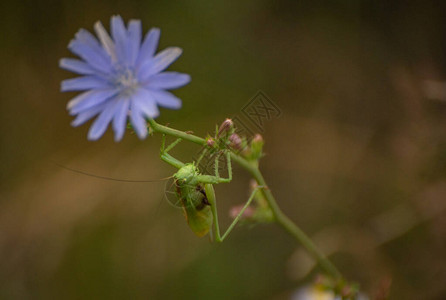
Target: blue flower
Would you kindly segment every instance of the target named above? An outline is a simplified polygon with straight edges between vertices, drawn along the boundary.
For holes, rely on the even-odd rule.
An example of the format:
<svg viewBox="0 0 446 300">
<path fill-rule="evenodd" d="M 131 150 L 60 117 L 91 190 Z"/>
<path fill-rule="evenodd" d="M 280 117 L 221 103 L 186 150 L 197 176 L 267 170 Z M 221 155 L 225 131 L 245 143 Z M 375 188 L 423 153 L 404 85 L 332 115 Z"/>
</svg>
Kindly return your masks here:
<svg viewBox="0 0 446 300">
<path fill-rule="evenodd" d="M 161 30 L 155 28 L 151 29 L 142 41 L 141 21 L 137 20 L 130 20 L 127 27 L 120 16 L 112 16 L 111 21 L 111 38 L 99 20 L 95 25 L 94 29 L 99 39 L 86 30 L 80 29 L 67 47 L 82 59 L 64 58 L 60 60 L 60 67 L 83 76 L 62 81 L 61 91 L 84 91 L 69 102 L 67 106 L 70 115 L 76 115 L 71 126 L 79 126 L 97 115 L 98 116 L 90 128 L 88 135 L 88 140 L 96 140 L 102 136 L 111 121 L 114 132 L 115 141 L 120 141 L 124 134 L 128 117 L 139 138 L 144 139 L 147 134 L 146 118 L 156 118 L 159 114 L 158 106 L 173 109 L 181 108 L 181 100 L 166 90 L 178 88 L 190 82 L 190 75 L 182 73 L 163 71 L 181 55 L 182 51 L 179 47 L 169 47 L 155 55 Z"/>
</svg>

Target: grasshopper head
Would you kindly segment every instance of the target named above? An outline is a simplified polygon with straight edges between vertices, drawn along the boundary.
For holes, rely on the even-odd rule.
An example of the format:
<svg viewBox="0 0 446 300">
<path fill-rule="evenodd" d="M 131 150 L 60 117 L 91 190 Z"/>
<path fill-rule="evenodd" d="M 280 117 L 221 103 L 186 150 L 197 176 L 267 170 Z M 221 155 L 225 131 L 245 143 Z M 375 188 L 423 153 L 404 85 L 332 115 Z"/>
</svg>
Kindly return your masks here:
<svg viewBox="0 0 446 300">
<path fill-rule="evenodd" d="M 197 167 L 193 164 L 186 164 L 185 166 L 181 167 L 178 171 L 174 176 L 174 177 L 177 181 L 178 182 L 182 184 L 193 184 L 193 180 L 199 173 Z"/>
</svg>

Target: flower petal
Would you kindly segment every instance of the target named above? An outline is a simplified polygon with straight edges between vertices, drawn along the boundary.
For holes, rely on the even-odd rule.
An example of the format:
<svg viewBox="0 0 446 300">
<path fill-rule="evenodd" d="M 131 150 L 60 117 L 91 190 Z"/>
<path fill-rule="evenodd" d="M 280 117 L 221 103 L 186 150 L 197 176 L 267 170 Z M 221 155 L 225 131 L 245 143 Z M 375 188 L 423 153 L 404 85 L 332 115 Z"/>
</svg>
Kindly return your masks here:
<svg viewBox="0 0 446 300">
<path fill-rule="evenodd" d="M 97 74 L 97 71 L 88 64 L 82 61 L 77 59 L 68 58 L 64 58 L 59 61 L 59 67 L 70 71 L 78 74 L 87 75 Z"/>
<path fill-rule="evenodd" d="M 77 117 L 71 123 L 72 126 L 75 127 L 81 125 L 99 113 L 105 108 L 106 104 L 107 103 L 103 103 L 96 106 L 77 115 Z"/>
<path fill-rule="evenodd" d="M 105 90 L 92 90 L 81 94 L 77 96 L 70 101 L 69 101 L 67 105 L 67 109 L 70 110 L 70 114 L 73 115 L 80 113 L 97 105 L 109 99 L 114 96 L 118 93 L 118 89 L 107 89 Z"/>
<path fill-rule="evenodd" d="M 116 62 L 117 60 L 115 49 L 115 46 L 110 36 L 103 26 L 101 22 L 97 21 L 94 26 L 95 31 L 99 38 L 103 47 L 110 57 L 112 62 Z"/>
<path fill-rule="evenodd" d="M 178 88 L 187 84 L 191 81 L 190 75 L 182 73 L 176 72 L 161 72 L 163 73 L 156 74 L 152 76 L 147 80 L 147 84 L 145 86 L 151 89 L 173 89 Z"/>
<path fill-rule="evenodd" d="M 102 136 L 107 128 L 108 125 L 113 117 L 116 110 L 117 102 L 118 104 L 119 99 L 115 99 L 107 104 L 104 109 L 97 118 L 92 125 L 88 133 L 88 139 L 91 140 L 96 140 Z"/>
<path fill-rule="evenodd" d="M 135 131 L 140 139 L 144 139 L 147 135 L 147 125 L 145 119 L 143 118 L 141 110 L 137 104 L 137 101 L 132 100 L 131 105 L 131 109 L 130 120 L 133 127 Z"/>
<path fill-rule="evenodd" d="M 128 29 L 128 33 L 129 55 L 129 61 L 130 65 L 134 65 L 138 57 L 141 41 L 142 34 L 141 23 L 139 20 L 132 20 L 129 22 Z"/>
<path fill-rule="evenodd" d="M 86 61 L 90 65 L 94 68 L 105 73 L 107 73 L 111 71 L 110 59 L 104 49 L 100 45 L 96 39 L 91 33 L 84 29 L 80 29 L 76 34 L 74 39 L 69 43 L 68 47 L 71 51 Z"/>
<path fill-rule="evenodd" d="M 171 109 L 177 109 L 181 108 L 182 104 L 182 101 L 171 93 L 166 91 L 160 90 L 156 91 L 152 90 L 150 92 L 153 96 L 155 98 L 156 102 L 159 106 Z"/>
<path fill-rule="evenodd" d="M 138 108 L 146 117 L 151 118 L 155 118 L 159 115 L 159 111 L 156 102 L 156 100 L 152 94 L 152 93 L 145 89 L 141 88 L 135 93 L 135 94 L 132 98 L 132 100 Z"/>
<path fill-rule="evenodd" d="M 152 28 L 147 34 L 141 47 L 138 58 L 136 62 L 137 67 L 138 66 L 145 62 L 147 60 L 153 58 L 154 55 L 158 45 L 160 34 L 160 29 L 158 28 Z"/>
<path fill-rule="evenodd" d="M 119 16 L 113 16 L 111 19 L 111 31 L 113 39 L 115 43 L 115 47 L 117 58 L 119 62 L 127 64 L 129 63 L 128 46 L 128 42 L 127 31 L 124 24 L 123 19 Z"/>
<path fill-rule="evenodd" d="M 159 53 L 151 60 L 146 61 L 140 68 L 138 76 L 141 81 L 145 81 L 151 76 L 164 70 L 178 58 L 182 54 L 182 49 L 177 47 L 169 47 Z"/>
<path fill-rule="evenodd" d="M 93 89 L 106 89 L 111 87 L 108 81 L 105 80 L 96 76 L 81 76 L 83 77 L 78 77 L 70 79 L 64 80 L 62 81 L 61 86 L 61 90 L 62 92 L 71 91 L 79 91 Z"/>
<path fill-rule="evenodd" d="M 129 111 L 130 101 L 129 99 L 121 99 L 118 103 L 115 112 L 112 124 L 115 133 L 114 137 L 116 142 L 120 141 L 125 133 L 127 116 Z"/>
</svg>

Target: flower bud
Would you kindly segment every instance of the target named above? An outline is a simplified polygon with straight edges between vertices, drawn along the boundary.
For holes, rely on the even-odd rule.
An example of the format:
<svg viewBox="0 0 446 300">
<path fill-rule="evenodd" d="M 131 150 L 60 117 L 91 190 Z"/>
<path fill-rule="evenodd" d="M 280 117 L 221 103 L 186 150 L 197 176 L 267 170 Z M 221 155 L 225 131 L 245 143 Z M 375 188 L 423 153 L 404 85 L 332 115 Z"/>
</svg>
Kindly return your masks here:
<svg viewBox="0 0 446 300">
<path fill-rule="evenodd" d="M 217 139 L 218 138 L 223 134 L 230 131 L 233 127 L 234 125 L 232 120 L 228 118 L 220 125 L 217 135 Z"/>
<path fill-rule="evenodd" d="M 271 223 L 275 220 L 271 210 L 268 208 L 255 206 L 248 206 L 243 212 L 240 218 L 241 221 L 245 221 L 251 223 Z M 231 208 L 229 214 L 231 218 L 235 219 L 240 213 L 245 205 L 238 205 Z"/>
<path fill-rule="evenodd" d="M 261 157 L 263 153 L 262 151 L 264 143 L 263 137 L 259 134 L 256 134 L 252 140 L 251 143 L 251 159 L 256 160 L 257 160 Z"/>
<path fill-rule="evenodd" d="M 214 147 L 215 143 L 215 140 L 213 138 L 209 137 L 210 138 L 207 138 L 206 142 L 207 146 L 212 147 L 210 148 Z"/>
<path fill-rule="evenodd" d="M 239 136 L 238 134 L 234 133 L 229 137 L 230 145 L 231 147 L 236 150 L 240 150 L 242 147 L 242 140 Z"/>
<path fill-rule="evenodd" d="M 263 147 L 263 145 L 264 141 L 262 136 L 259 134 L 257 134 L 253 137 L 252 142 L 253 143 L 261 143 Z"/>
<path fill-rule="evenodd" d="M 249 183 L 250 190 L 253 191 L 256 187 L 257 189 L 258 185 L 256 181 L 257 180 L 251 179 Z"/>
<path fill-rule="evenodd" d="M 233 206 L 230 210 L 229 214 L 232 219 L 235 219 L 242 210 L 244 206 L 245 205 L 236 205 L 238 206 Z M 241 216 L 241 219 L 249 219 L 253 217 L 255 211 L 253 207 L 249 206 L 244 210 L 244 211 Z"/>
</svg>

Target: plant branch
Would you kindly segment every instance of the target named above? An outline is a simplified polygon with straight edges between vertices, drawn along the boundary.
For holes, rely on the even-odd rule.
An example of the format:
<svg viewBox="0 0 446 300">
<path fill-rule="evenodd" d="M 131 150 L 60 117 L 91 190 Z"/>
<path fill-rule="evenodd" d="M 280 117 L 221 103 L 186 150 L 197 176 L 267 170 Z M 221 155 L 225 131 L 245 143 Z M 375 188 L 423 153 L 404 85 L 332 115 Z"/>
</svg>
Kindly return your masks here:
<svg viewBox="0 0 446 300">
<path fill-rule="evenodd" d="M 272 212 L 277 223 L 286 231 L 300 242 L 314 259 L 319 262 L 320 266 L 330 275 L 335 279 L 341 279 L 342 275 L 326 256 L 322 253 L 307 235 L 282 212 L 275 199 L 271 191 L 267 188 L 267 185 L 257 165 L 248 161 L 242 157 L 232 152 L 231 153 L 231 159 L 234 161 L 247 171 L 256 181 L 258 186 L 262 186 L 266 187 L 261 190 Z M 179 138 L 204 146 L 206 145 L 206 140 L 197 136 L 190 134 L 158 124 L 154 120 L 150 119 L 148 121 L 153 132 L 161 133 Z"/>
</svg>

